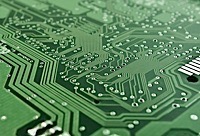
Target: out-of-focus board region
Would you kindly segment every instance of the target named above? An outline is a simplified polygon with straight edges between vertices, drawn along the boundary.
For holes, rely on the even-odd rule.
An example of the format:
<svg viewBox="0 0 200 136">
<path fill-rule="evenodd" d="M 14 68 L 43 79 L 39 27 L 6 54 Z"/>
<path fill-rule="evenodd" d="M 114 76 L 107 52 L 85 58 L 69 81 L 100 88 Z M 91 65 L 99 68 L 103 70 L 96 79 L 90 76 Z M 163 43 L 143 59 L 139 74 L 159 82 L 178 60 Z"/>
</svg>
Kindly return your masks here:
<svg viewBox="0 0 200 136">
<path fill-rule="evenodd" d="M 200 0 L 194 0 L 0 0 L 0 136 L 200 136 Z"/>
</svg>

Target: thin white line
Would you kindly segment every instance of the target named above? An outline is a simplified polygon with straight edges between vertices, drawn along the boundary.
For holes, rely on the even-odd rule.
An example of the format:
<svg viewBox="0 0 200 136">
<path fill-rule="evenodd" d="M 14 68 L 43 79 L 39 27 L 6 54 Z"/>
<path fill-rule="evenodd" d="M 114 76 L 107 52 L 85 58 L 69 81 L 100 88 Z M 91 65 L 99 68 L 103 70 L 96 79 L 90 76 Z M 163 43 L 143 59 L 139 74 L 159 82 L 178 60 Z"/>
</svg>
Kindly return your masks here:
<svg viewBox="0 0 200 136">
<path fill-rule="evenodd" d="M 200 72 L 200 69 L 196 67 L 194 67 L 194 66 L 189 64 L 185 64 L 185 66 L 186 66 Z"/>
<path fill-rule="evenodd" d="M 200 68 L 200 65 L 197 64 L 193 62 L 189 62 L 189 64 L 190 64 L 199 68 Z"/>
<path fill-rule="evenodd" d="M 200 58 L 199 57 L 195 58 L 200 61 Z"/>
<path fill-rule="evenodd" d="M 194 74 L 183 69 L 179 68 L 178 71 L 179 71 L 190 76 L 192 76 Z"/>
<path fill-rule="evenodd" d="M 191 60 L 194 62 L 198 64 L 200 64 L 200 62 L 196 60 Z"/>
<path fill-rule="evenodd" d="M 181 68 L 193 73 L 197 75 L 200 75 L 200 72 L 198 72 L 185 66 L 182 66 Z"/>
</svg>

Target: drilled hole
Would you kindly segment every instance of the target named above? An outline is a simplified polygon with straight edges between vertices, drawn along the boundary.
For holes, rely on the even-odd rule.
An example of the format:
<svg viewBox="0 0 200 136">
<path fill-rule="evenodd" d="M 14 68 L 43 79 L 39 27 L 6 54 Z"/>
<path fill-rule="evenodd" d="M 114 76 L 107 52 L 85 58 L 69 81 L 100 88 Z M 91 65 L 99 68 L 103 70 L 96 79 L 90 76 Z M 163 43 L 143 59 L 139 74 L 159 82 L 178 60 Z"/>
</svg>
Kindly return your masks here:
<svg viewBox="0 0 200 136">
<path fill-rule="evenodd" d="M 98 100 L 94 100 L 95 105 L 96 104 L 99 104 L 101 102 Z"/>
<path fill-rule="evenodd" d="M 194 76 L 190 76 L 187 78 L 188 82 L 190 82 L 194 83 L 198 82 L 198 78 Z"/>
</svg>

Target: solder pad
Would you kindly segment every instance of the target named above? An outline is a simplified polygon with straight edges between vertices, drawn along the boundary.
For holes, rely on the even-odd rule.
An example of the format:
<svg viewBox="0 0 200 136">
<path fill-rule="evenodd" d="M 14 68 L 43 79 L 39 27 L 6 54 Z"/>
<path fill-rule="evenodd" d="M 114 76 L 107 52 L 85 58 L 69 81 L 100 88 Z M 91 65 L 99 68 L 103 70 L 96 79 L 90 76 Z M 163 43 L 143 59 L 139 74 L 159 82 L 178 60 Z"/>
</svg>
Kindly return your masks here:
<svg viewBox="0 0 200 136">
<path fill-rule="evenodd" d="M 200 136 L 200 39 L 200 0 L 194 0 L 0 0 L 0 136 L 115 136 Z"/>
</svg>

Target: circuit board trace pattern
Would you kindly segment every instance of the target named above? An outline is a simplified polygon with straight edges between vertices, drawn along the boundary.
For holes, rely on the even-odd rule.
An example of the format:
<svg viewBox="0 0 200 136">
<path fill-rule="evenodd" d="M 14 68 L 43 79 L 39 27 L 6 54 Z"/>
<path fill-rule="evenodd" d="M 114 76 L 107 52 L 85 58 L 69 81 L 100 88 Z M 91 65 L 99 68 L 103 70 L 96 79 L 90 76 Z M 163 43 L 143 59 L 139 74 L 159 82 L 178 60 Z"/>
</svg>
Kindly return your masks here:
<svg viewBox="0 0 200 136">
<path fill-rule="evenodd" d="M 0 0 L 0 124 L 0 136 L 107 136 L 200 136 L 200 54 L 200 0 L 194 0 L 80 0 Z"/>
</svg>

